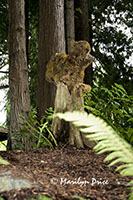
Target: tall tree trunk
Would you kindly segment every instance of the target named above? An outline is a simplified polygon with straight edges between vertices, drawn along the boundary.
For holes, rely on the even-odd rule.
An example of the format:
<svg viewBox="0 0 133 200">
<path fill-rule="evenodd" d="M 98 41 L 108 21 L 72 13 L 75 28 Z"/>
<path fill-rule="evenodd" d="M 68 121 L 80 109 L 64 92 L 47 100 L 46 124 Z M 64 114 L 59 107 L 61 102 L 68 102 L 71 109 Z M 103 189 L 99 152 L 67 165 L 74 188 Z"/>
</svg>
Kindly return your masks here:
<svg viewBox="0 0 133 200">
<path fill-rule="evenodd" d="M 92 0 L 91 1 L 85 0 L 77 0 L 79 1 L 75 1 L 75 10 L 77 9 L 75 21 L 75 38 L 77 41 L 80 40 L 84 40 L 88 41 L 91 47 L 92 47 L 92 33 L 91 18 Z M 85 70 L 85 75 L 84 82 L 87 84 L 92 85 L 93 76 L 93 72 L 92 65 L 90 67 Z"/>
<path fill-rule="evenodd" d="M 75 32 L 74 17 L 74 0 L 66 0 L 65 3 L 65 16 L 66 32 L 65 30 L 66 34 L 66 52 L 69 53 L 71 48 L 71 41 L 74 40 L 75 40 Z"/>
<path fill-rule="evenodd" d="M 25 17 L 24 4 L 24 0 L 9 0 L 9 78 L 10 100 L 11 105 L 10 122 L 10 137 L 11 145 L 13 149 L 15 148 L 19 149 L 23 148 L 27 148 L 29 144 L 28 145 L 27 137 L 20 137 L 22 136 L 20 130 L 21 129 L 23 125 L 23 121 L 21 118 L 21 116 L 27 117 L 30 105 L 30 100 L 28 82 L 28 70 L 27 66 L 26 49 L 26 45 L 25 24 Z"/>
<path fill-rule="evenodd" d="M 39 52 L 38 73 L 38 79 L 37 98 L 37 102 L 38 114 L 40 118 L 45 114 L 45 110 L 50 107 L 54 107 L 55 93 L 56 90 L 54 85 L 50 83 L 48 83 L 45 79 L 46 65 L 50 59 L 50 57 L 56 53 L 60 53 L 65 52 L 65 46 L 64 15 L 64 0 L 51 0 L 53 1 L 47 0 L 40 0 L 40 9 L 39 14 L 40 12 L 39 29 Z"/>
<path fill-rule="evenodd" d="M 27 62 L 27 66 L 29 63 L 29 53 L 28 49 L 29 43 L 29 0 L 25 0 L 24 3 L 25 1 L 25 23 L 26 37 L 26 50 Z"/>
</svg>

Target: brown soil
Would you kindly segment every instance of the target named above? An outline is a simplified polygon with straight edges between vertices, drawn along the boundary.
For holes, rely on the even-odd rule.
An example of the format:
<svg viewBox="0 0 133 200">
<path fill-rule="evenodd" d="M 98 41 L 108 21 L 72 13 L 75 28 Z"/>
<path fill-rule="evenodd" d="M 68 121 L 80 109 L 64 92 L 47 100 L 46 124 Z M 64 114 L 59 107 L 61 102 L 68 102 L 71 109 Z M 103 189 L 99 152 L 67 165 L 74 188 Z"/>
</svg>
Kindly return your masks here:
<svg viewBox="0 0 133 200">
<path fill-rule="evenodd" d="M 94 200 L 126 200 L 128 195 L 129 191 L 125 186 L 131 179 L 128 177 L 123 177 L 119 176 L 119 173 L 114 172 L 115 167 L 107 167 L 107 164 L 103 163 L 106 154 L 98 155 L 92 150 L 88 149 L 77 149 L 73 147 L 60 148 L 58 148 L 51 152 L 48 148 L 42 148 L 30 151 L 30 152 L 17 151 L 1 152 L 0 151 L 0 155 L 12 164 L 8 166 L 0 165 L 0 173 L 10 170 L 12 171 L 12 176 L 19 178 L 26 178 L 33 183 L 33 187 L 13 190 L 0 193 L 0 196 L 5 199 L 12 200 L 23 200 L 32 198 L 37 199 L 37 195 L 44 195 L 53 199 L 54 200 L 67 200 L 78 199 L 71 196 L 79 196 L 87 199 Z"/>
</svg>

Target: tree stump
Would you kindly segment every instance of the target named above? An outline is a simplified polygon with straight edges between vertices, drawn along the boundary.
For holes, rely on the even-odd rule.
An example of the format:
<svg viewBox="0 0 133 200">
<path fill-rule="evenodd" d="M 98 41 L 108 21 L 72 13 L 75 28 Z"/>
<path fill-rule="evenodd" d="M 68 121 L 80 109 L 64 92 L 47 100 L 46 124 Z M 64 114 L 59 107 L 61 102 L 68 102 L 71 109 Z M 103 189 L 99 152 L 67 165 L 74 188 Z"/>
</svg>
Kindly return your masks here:
<svg viewBox="0 0 133 200">
<path fill-rule="evenodd" d="M 62 143 L 67 143 L 67 141 L 70 145 L 74 145 L 78 148 L 83 148 L 84 146 L 84 145 L 89 147 L 91 148 L 96 144 L 92 141 L 89 141 L 89 140 L 85 138 L 85 134 L 80 132 L 76 127 L 71 124 L 73 123 L 69 123 L 57 117 L 56 116 L 53 120 L 52 125 L 52 131 L 54 135 L 57 140 L 58 141 Z M 55 106 L 54 113 L 59 113 L 59 112 L 63 113 L 67 111 L 69 111 L 71 112 L 75 110 L 82 111 L 84 111 L 84 102 L 83 95 L 78 96 L 74 94 L 76 93 L 74 92 L 70 93 L 66 84 L 60 82 L 57 84 L 57 88 L 55 102 Z"/>
<path fill-rule="evenodd" d="M 76 110 L 80 111 L 84 111 L 84 106 L 83 91 L 90 92 L 91 88 L 90 86 L 83 83 L 84 79 L 84 72 L 87 67 L 93 62 L 93 58 L 90 54 L 91 49 L 89 43 L 85 41 L 77 41 L 79 42 L 72 41 L 70 53 L 68 55 L 63 53 L 58 53 L 51 57 L 51 58 L 48 64 L 47 63 L 47 68 L 45 76 L 47 81 L 49 82 L 53 82 L 57 87 L 56 95 L 55 100 L 54 112 L 56 113 L 69 111 L 70 112 Z M 63 120 L 56 117 L 56 118 L 53 119 L 52 126 L 52 131 L 55 136 L 57 140 L 57 142 L 61 142 L 65 143 L 67 142 L 72 145 L 74 145 L 79 148 L 83 148 L 85 143 L 86 145 L 90 147 L 90 141 L 88 145 L 86 142 L 88 139 L 85 138 L 85 134 L 83 134 L 75 127 L 70 123 L 63 121 Z"/>
<path fill-rule="evenodd" d="M 56 116 L 53 120 L 52 125 L 52 131 L 54 135 L 57 139 L 58 141 L 65 142 L 67 138 L 68 140 L 71 145 L 75 145 L 75 143 L 78 148 L 84 147 L 82 140 L 82 137 L 79 130 L 75 128 L 72 124 L 60 119 L 57 117 Z M 75 95 L 71 94 L 70 93 L 67 87 L 68 86 L 61 82 L 60 81 L 57 85 L 57 88 L 55 102 L 55 106 L 54 113 L 64 112 L 68 111 L 79 110 L 79 109 L 83 111 L 83 103 L 82 98 L 77 99 L 77 101 L 76 102 Z"/>
</svg>

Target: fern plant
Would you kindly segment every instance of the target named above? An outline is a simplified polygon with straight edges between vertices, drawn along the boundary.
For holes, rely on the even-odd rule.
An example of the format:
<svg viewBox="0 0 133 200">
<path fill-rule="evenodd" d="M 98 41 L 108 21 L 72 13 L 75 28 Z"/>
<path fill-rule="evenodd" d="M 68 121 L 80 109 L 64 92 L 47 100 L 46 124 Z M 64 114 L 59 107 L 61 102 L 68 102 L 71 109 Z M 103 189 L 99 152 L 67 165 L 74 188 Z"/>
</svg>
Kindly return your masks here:
<svg viewBox="0 0 133 200">
<path fill-rule="evenodd" d="M 52 119 L 53 114 L 53 110 L 54 109 L 50 108 L 45 111 L 47 115 L 48 116 L 41 117 L 43 118 L 39 121 L 37 116 L 37 112 L 36 109 L 33 109 L 29 114 L 29 118 L 27 119 L 23 117 L 20 117 L 25 121 L 23 129 L 20 131 L 23 133 L 22 138 L 24 134 L 28 132 L 30 133 L 29 140 L 32 140 L 32 148 L 38 148 L 44 146 L 49 146 L 51 150 L 54 149 L 54 145 L 57 146 L 58 146 L 57 142 L 54 136 L 50 130 L 50 127 Z"/>
<path fill-rule="evenodd" d="M 88 114 L 85 112 L 81 112 L 75 111 L 73 112 L 59 113 L 55 115 L 55 116 L 63 119 L 67 121 L 71 122 L 80 129 L 80 131 L 84 133 L 89 133 L 86 137 L 90 140 L 94 140 L 99 142 L 98 143 L 94 148 L 95 151 L 99 154 L 106 152 L 111 152 L 104 160 L 104 162 L 109 161 L 111 161 L 109 165 L 110 166 L 120 162 L 124 163 L 122 164 L 117 167 L 116 166 L 116 171 L 120 170 L 120 174 L 123 176 L 133 176 L 133 150 L 132 146 L 128 143 L 114 131 L 112 127 L 107 125 L 103 120 L 98 117 L 96 117 L 92 114 Z M 131 192 L 129 200 L 133 197 L 133 192 Z M 133 185 L 133 181 L 132 181 L 128 183 L 130 184 L 128 185 Z M 113 161 L 110 160 L 114 159 L 113 160 Z"/>
<path fill-rule="evenodd" d="M 84 106 L 87 112 L 91 113 L 103 119 L 119 134 L 126 139 L 133 147 L 133 95 L 129 95 L 125 89 L 124 90 L 123 86 L 115 83 L 110 89 L 103 87 L 94 87 L 90 93 L 86 93 L 84 94 L 85 106 Z"/>
</svg>

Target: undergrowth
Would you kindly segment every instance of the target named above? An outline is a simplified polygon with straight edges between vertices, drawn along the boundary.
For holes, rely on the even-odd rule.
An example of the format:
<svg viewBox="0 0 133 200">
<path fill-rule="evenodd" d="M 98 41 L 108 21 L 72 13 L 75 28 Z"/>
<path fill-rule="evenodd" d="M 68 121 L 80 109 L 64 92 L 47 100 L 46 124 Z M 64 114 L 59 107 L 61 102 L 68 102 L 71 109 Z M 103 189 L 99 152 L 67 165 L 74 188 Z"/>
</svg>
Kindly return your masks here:
<svg viewBox="0 0 133 200">
<path fill-rule="evenodd" d="M 54 146 L 58 146 L 55 138 L 50 129 L 51 127 L 52 120 L 53 114 L 53 110 L 54 109 L 50 108 L 46 110 L 46 115 L 41 118 L 43 119 L 39 120 L 38 119 L 38 118 L 36 109 L 31 109 L 33 110 L 29 113 L 29 117 L 30 118 L 26 119 L 23 117 L 21 118 L 25 121 L 23 129 L 21 130 L 23 135 L 22 138 L 27 132 L 29 133 L 27 137 L 29 137 L 28 139 L 32 141 L 32 148 L 38 148 L 44 146 L 48 146 L 51 148 L 49 149 L 54 149 Z"/>
<path fill-rule="evenodd" d="M 133 96 L 129 95 L 128 94 L 124 88 L 120 85 L 116 84 L 114 84 L 110 90 L 106 88 L 102 87 L 94 87 L 91 92 L 92 93 L 86 93 L 84 94 L 85 104 L 85 110 L 89 113 L 91 113 L 103 119 L 120 135 L 129 143 L 133 146 Z"/>
</svg>

